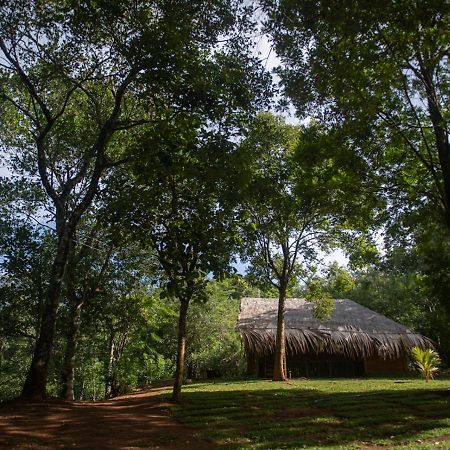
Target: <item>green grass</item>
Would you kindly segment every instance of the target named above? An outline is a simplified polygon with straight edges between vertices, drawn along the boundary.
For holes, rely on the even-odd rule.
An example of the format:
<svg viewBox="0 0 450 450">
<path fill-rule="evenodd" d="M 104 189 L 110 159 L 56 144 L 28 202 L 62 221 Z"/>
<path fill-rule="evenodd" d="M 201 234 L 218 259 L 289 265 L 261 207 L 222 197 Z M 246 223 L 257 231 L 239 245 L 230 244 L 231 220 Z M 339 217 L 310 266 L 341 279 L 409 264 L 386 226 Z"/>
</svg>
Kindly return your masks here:
<svg viewBox="0 0 450 450">
<path fill-rule="evenodd" d="M 179 421 L 197 429 L 197 436 L 210 441 L 222 449 L 350 449 L 373 448 L 418 449 L 450 449 L 450 378 L 443 378 L 427 383 L 421 380 L 408 378 L 365 378 L 361 379 L 309 380 L 295 380 L 285 383 L 266 381 L 222 382 L 189 385 L 183 388 L 183 403 L 172 408 L 172 413 Z"/>
</svg>

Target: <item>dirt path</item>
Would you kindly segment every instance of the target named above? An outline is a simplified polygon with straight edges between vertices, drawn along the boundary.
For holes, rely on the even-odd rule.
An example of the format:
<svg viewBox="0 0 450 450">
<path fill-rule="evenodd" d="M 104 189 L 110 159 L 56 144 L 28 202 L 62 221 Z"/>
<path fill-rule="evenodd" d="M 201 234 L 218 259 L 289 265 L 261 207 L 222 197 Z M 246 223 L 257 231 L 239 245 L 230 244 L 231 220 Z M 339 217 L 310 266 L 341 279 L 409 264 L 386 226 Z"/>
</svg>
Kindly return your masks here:
<svg viewBox="0 0 450 450">
<path fill-rule="evenodd" d="M 15 401 L 0 407 L 0 450 L 32 450 L 64 449 L 129 450 L 133 449 L 208 450 L 215 448 L 212 444 L 194 437 L 195 431 L 180 424 L 169 416 L 168 408 L 170 404 L 162 402 L 159 395 L 164 388 L 155 388 L 143 392 L 117 398 L 113 400 L 100 402 L 79 402 L 67 403 L 58 401 L 36 402 L 27 402 Z"/>
</svg>

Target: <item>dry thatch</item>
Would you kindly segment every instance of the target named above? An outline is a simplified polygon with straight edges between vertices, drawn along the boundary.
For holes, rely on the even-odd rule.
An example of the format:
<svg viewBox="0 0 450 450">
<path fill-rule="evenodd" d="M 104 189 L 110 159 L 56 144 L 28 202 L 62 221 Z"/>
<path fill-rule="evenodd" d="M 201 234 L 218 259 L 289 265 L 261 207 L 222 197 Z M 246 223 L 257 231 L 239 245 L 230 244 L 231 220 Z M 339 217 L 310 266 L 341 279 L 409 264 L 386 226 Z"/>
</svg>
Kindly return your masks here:
<svg viewBox="0 0 450 450">
<path fill-rule="evenodd" d="M 417 346 L 421 348 L 434 348 L 432 341 L 417 333 L 412 332 L 402 325 L 350 300 L 344 299 L 335 299 L 335 307 L 330 320 L 322 322 L 313 317 L 313 305 L 303 299 L 294 298 L 286 300 L 285 307 L 286 343 L 288 352 L 293 353 L 321 352 L 342 354 L 355 359 L 363 359 L 371 357 L 379 357 L 383 359 L 395 359 L 410 354 L 412 347 Z M 237 327 L 243 341 L 247 353 L 261 355 L 273 353 L 275 346 L 278 300 L 267 298 L 242 298 Z"/>
</svg>

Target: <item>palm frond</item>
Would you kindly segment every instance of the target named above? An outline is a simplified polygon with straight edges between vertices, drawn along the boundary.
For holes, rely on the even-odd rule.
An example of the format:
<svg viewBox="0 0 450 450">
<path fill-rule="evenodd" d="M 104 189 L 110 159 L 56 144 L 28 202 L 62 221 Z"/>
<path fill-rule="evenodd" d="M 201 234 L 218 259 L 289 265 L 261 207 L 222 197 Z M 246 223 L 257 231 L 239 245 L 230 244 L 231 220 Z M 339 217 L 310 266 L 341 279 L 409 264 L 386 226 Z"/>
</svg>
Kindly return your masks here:
<svg viewBox="0 0 450 450">
<path fill-rule="evenodd" d="M 439 371 L 439 365 L 441 364 L 441 360 L 438 354 L 435 350 L 429 348 L 423 349 L 418 347 L 414 347 L 411 351 L 416 368 L 420 371 L 422 377 L 427 381 L 431 379 L 434 379 L 434 375 Z"/>
</svg>

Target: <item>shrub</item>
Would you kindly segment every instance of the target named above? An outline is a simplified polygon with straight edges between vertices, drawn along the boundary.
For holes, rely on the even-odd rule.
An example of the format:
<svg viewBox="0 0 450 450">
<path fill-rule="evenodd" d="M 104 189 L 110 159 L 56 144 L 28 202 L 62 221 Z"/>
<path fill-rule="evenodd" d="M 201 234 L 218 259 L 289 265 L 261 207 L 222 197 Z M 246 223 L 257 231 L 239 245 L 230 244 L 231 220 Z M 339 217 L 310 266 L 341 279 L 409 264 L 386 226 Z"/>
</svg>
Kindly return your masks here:
<svg viewBox="0 0 450 450">
<path fill-rule="evenodd" d="M 437 367 L 441 364 L 441 360 L 437 352 L 431 349 L 424 350 L 418 347 L 414 347 L 412 350 L 412 354 L 416 368 L 420 371 L 422 378 L 424 378 L 426 382 L 434 378 L 434 374 L 438 373 L 439 367 Z"/>
</svg>

